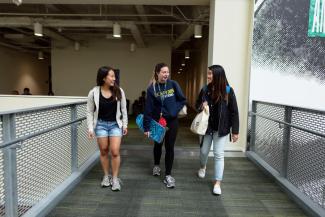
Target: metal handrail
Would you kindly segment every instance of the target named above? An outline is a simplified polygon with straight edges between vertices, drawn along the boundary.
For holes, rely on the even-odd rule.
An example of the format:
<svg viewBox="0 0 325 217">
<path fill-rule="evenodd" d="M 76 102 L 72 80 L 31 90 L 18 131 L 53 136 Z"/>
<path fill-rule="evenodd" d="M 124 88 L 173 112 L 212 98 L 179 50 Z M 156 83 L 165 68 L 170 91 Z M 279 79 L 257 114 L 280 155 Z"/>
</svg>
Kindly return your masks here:
<svg viewBox="0 0 325 217">
<path fill-rule="evenodd" d="M 282 103 L 282 104 L 277 103 L 269 102 L 258 100 L 254 100 L 252 101 L 256 103 L 263 104 L 273 106 L 290 107 L 296 110 L 309 112 L 316 113 L 320 113 L 325 115 L 325 110 L 321 110 L 317 109 L 317 110 L 313 108 L 303 107 L 298 107 L 291 105 Z"/>
<path fill-rule="evenodd" d="M 78 122 L 81 122 L 87 118 L 85 117 L 77 119 L 73 121 L 72 121 L 49 128 L 45 130 L 40 131 L 36 133 L 35 133 L 25 136 L 9 141 L 8 142 L 0 143 L 0 149 L 10 146 L 17 143 L 21 143 L 26 140 L 43 134 L 47 133 L 51 131 L 58 130 L 56 129 L 62 128 L 66 126 L 71 125 Z"/>
<path fill-rule="evenodd" d="M 317 135 L 318 136 L 325 138 L 325 134 L 321 133 L 311 130 L 305 128 L 289 123 L 282 121 L 272 118 L 271 118 L 267 116 L 252 112 L 249 112 L 249 116 L 258 116 L 263 118 L 266 119 L 276 122 L 286 125 L 288 125 L 289 126 L 303 131 L 306 132 Z"/>
<path fill-rule="evenodd" d="M 25 113 L 33 111 L 34 112 L 41 111 L 49 109 L 55 109 L 59 108 L 68 107 L 72 105 L 75 105 L 86 104 L 87 100 L 83 100 L 85 101 L 74 102 L 70 102 L 53 105 L 43 106 L 30 108 L 26 108 L 13 110 L 2 112 L 0 112 L 0 116 L 3 115 L 14 114 Z"/>
</svg>

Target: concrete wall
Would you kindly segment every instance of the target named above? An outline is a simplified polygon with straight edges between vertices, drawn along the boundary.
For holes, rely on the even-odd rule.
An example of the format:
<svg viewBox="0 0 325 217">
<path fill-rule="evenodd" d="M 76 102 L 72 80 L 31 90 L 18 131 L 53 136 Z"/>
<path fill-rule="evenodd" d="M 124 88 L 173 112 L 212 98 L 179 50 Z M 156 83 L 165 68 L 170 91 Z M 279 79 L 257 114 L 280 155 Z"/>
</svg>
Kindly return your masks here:
<svg viewBox="0 0 325 217">
<path fill-rule="evenodd" d="M 142 90 L 146 90 L 152 75 L 155 64 L 159 62 L 164 62 L 170 65 L 171 59 L 171 48 L 169 40 L 157 39 L 147 42 L 147 48 L 137 48 L 135 52 L 130 52 L 130 42 L 123 40 L 111 40 L 93 39 L 88 42 L 86 47 L 83 45 L 79 51 L 75 51 L 72 47 L 64 49 L 52 49 L 53 88 L 55 95 L 86 96 L 91 88 L 96 85 L 96 79 L 98 67 L 107 65 L 120 70 L 120 85 L 125 91 L 128 99 L 132 102 L 140 96 Z"/>
<path fill-rule="evenodd" d="M 0 47 L 0 94 L 11 94 L 12 90 L 16 90 L 22 93 L 24 88 L 26 87 L 30 88 L 32 94 L 37 95 L 47 95 L 48 91 L 48 86 L 47 82 L 48 78 L 48 69 L 49 61 L 48 59 L 40 60 L 37 59 L 37 54 L 25 53 L 19 52 L 15 50 Z"/>
</svg>

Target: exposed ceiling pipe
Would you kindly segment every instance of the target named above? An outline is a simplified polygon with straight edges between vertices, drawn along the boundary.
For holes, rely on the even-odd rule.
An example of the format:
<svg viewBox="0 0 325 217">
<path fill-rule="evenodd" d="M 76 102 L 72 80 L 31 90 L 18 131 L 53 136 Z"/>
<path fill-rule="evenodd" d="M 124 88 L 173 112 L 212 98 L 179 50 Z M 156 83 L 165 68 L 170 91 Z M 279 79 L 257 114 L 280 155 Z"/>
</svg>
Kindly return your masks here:
<svg viewBox="0 0 325 217">
<path fill-rule="evenodd" d="M 0 17 L 0 27 L 25 27 L 32 26 L 35 20 L 41 22 L 44 27 L 91 27 L 96 28 L 113 27 L 113 21 L 103 20 L 90 20 L 68 19 L 54 19 L 48 18 L 40 19 L 36 19 L 28 17 Z M 188 22 L 179 22 L 173 21 L 175 22 L 161 21 L 154 22 L 148 21 L 150 22 L 136 21 L 118 21 L 122 28 L 126 28 L 131 24 L 141 25 L 142 24 L 167 25 L 188 25 Z"/>
<path fill-rule="evenodd" d="M 0 15 L 5 16 L 25 16 L 44 17 L 44 16 L 51 17 L 56 17 L 54 16 L 63 17 L 104 17 L 102 16 L 109 17 L 170 17 L 174 15 L 168 14 L 143 14 L 145 13 L 139 14 L 105 14 L 101 13 L 95 14 L 85 14 L 71 13 L 67 14 L 63 13 L 2 13 L 1 11 Z M 141 7 L 140 5 L 137 6 Z"/>
<path fill-rule="evenodd" d="M 184 14 L 178 6 L 176 6 L 176 8 L 180 13 L 186 21 L 190 21 L 189 20 Z"/>
<path fill-rule="evenodd" d="M 68 0 L 70 1 L 64 0 L 45 0 L 47 1 L 41 0 L 27 0 L 23 2 L 25 3 L 23 4 L 44 4 L 44 2 L 47 4 L 78 4 L 82 5 L 85 4 L 96 5 L 100 4 L 127 5 L 209 5 L 210 1 L 211 0 L 162 0 L 164 1 L 158 0 L 136 0 L 138 1 L 130 0 Z M 8 0 L 0 0 L 0 3 L 8 3 Z"/>
</svg>

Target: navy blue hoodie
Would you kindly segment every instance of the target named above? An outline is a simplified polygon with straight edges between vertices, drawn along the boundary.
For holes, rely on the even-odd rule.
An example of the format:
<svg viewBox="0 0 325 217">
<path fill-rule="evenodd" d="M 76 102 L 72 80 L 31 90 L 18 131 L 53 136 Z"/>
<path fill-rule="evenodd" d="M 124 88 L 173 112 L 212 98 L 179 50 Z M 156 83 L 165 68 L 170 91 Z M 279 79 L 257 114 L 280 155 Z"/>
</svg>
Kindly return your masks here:
<svg viewBox="0 0 325 217">
<path fill-rule="evenodd" d="M 149 131 L 150 120 L 153 119 L 157 121 L 159 120 L 161 111 L 162 111 L 163 116 L 166 120 L 176 118 L 179 112 L 183 107 L 186 103 L 186 99 L 182 92 L 182 91 L 179 85 L 176 81 L 168 79 L 165 83 L 158 83 L 158 82 L 154 85 L 150 85 L 147 89 L 147 95 L 145 108 L 144 115 L 144 130 L 145 132 Z"/>
</svg>

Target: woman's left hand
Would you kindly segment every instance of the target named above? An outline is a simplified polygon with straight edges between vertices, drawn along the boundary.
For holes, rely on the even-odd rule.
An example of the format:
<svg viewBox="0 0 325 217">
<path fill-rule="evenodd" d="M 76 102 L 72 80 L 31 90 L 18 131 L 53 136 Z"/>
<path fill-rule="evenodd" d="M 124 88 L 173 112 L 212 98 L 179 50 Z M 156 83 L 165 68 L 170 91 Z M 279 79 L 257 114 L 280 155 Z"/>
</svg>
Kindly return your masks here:
<svg viewBox="0 0 325 217">
<path fill-rule="evenodd" d="M 236 142 L 238 140 L 239 136 L 239 134 L 232 134 L 232 142 Z"/>
<path fill-rule="evenodd" d="M 128 131 L 126 127 L 124 130 L 123 128 L 123 135 L 127 135 Z"/>
</svg>

